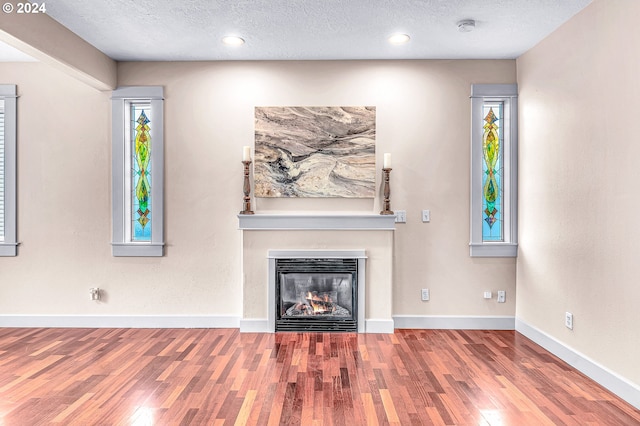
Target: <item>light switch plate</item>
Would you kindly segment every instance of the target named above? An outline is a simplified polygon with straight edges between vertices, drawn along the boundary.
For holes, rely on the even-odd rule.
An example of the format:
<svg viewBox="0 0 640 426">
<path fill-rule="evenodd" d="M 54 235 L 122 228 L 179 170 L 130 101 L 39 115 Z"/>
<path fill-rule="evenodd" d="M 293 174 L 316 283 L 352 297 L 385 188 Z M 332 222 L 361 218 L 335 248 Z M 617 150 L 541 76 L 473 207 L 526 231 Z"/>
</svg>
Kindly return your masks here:
<svg viewBox="0 0 640 426">
<path fill-rule="evenodd" d="M 428 301 L 430 300 L 430 296 L 429 289 L 422 289 L 421 292 L 421 300 L 424 301 Z"/>
</svg>

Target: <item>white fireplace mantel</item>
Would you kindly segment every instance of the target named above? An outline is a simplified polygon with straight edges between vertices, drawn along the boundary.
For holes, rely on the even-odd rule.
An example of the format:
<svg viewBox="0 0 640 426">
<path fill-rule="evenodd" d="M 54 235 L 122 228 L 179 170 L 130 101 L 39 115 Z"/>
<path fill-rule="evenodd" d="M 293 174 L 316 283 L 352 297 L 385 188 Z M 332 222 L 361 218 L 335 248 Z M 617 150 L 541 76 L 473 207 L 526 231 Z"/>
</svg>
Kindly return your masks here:
<svg viewBox="0 0 640 426">
<path fill-rule="evenodd" d="M 240 230 L 395 230 L 395 215 L 365 214 L 322 214 L 306 213 L 304 214 L 260 214 L 248 215 L 242 214 L 238 215 Z"/>
</svg>

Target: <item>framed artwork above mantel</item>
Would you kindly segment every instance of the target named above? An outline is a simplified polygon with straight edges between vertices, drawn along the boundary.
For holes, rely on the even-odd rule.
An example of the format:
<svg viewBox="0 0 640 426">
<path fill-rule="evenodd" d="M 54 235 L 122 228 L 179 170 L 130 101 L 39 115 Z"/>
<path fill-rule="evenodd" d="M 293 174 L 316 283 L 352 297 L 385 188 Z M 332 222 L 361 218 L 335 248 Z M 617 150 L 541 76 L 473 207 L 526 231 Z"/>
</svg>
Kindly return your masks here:
<svg viewBox="0 0 640 426">
<path fill-rule="evenodd" d="M 254 175 L 255 196 L 266 198 L 320 197 L 329 198 L 375 198 L 375 154 L 376 108 L 371 106 L 280 106 L 280 107 L 255 107 L 255 152 Z"/>
</svg>

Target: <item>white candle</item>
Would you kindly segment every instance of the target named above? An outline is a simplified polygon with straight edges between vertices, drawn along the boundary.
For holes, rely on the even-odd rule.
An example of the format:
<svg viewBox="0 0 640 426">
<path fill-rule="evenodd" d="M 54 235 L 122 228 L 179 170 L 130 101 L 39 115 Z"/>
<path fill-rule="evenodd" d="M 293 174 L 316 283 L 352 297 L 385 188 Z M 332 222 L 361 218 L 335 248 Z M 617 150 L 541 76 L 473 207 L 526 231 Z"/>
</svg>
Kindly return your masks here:
<svg viewBox="0 0 640 426">
<path fill-rule="evenodd" d="M 243 149 L 243 161 L 251 161 L 251 150 L 250 146 L 244 146 Z"/>
<path fill-rule="evenodd" d="M 383 168 L 391 168 L 391 154 L 389 153 L 385 153 L 384 156 L 383 164 Z"/>
</svg>

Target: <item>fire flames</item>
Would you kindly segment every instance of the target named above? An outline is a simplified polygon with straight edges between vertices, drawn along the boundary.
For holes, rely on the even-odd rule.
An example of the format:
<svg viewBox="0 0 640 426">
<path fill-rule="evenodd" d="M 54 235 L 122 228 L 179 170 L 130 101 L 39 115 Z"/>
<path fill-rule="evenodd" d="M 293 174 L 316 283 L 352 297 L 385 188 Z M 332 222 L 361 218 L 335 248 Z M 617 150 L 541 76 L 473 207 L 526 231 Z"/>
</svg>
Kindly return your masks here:
<svg viewBox="0 0 640 426">
<path fill-rule="evenodd" d="M 320 296 L 309 291 L 306 296 L 306 299 L 312 310 L 312 314 L 320 314 L 333 313 L 335 310 L 335 305 L 330 296 L 326 293 Z"/>
</svg>

